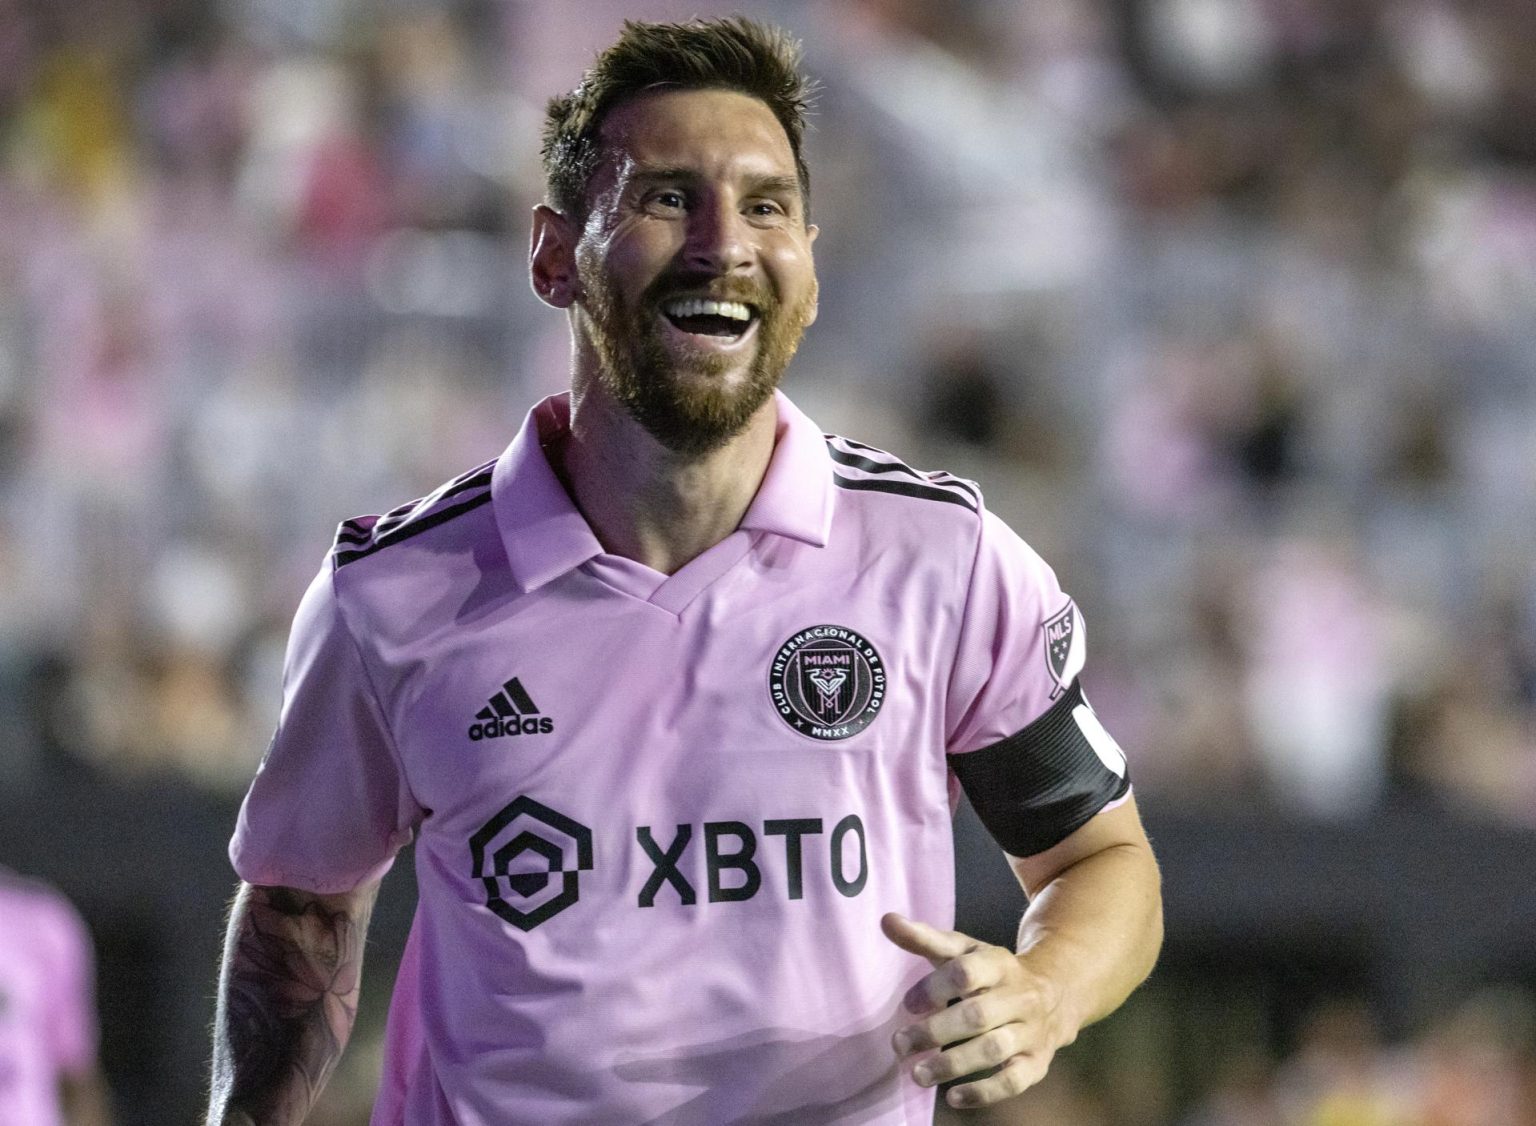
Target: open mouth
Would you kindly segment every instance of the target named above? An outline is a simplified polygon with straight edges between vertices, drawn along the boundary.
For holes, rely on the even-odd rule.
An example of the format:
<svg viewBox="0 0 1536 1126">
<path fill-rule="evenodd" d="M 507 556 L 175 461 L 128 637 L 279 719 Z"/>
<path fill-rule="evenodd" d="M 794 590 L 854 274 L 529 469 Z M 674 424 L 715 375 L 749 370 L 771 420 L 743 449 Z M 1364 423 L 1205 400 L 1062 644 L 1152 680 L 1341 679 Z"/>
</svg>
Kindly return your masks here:
<svg viewBox="0 0 1536 1126">
<path fill-rule="evenodd" d="M 718 345 L 733 344 L 743 339 L 757 324 L 760 314 L 755 307 L 739 301 L 726 301 L 704 298 L 678 298 L 664 302 L 661 312 L 672 327 L 702 342 Z"/>
</svg>

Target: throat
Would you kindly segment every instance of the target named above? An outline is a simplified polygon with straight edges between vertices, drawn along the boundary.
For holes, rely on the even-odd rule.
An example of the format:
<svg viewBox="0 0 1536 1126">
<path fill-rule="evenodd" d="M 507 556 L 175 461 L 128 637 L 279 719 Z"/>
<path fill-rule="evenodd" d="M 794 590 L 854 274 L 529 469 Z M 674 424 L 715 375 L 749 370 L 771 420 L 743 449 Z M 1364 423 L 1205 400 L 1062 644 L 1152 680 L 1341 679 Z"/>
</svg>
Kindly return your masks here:
<svg viewBox="0 0 1536 1126">
<path fill-rule="evenodd" d="M 563 457 L 571 495 L 605 552 L 626 558 L 669 576 L 737 531 L 766 472 L 774 445 L 776 412 L 770 401 L 748 428 L 731 443 L 698 459 L 682 460 L 659 447 L 627 419 L 588 437 L 579 423 Z"/>
<path fill-rule="evenodd" d="M 757 493 L 773 449 L 773 419 L 770 414 L 765 423 L 729 446 L 691 464 L 678 464 L 669 457 L 616 459 L 610 446 L 595 454 L 579 442 L 571 444 L 572 457 L 567 459 L 572 497 L 605 552 L 645 565 L 661 575 L 673 575 L 736 531 Z"/>
<path fill-rule="evenodd" d="M 735 533 L 756 491 L 757 479 L 700 477 L 691 474 L 655 483 L 654 487 L 638 493 L 632 498 L 629 549 L 618 551 L 659 572 L 670 575 Z"/>
</svg>

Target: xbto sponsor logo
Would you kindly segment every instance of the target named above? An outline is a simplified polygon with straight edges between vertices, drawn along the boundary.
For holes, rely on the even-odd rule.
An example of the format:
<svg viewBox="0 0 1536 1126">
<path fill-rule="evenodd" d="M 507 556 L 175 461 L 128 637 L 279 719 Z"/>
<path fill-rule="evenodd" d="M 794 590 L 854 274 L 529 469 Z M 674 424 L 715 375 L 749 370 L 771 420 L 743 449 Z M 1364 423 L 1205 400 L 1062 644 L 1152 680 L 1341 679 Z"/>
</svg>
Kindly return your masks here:
<svg viewBox="0 0 1536 1126">
<path fill-rule="evenodd" d="M 593 869 L 594 860 L 591 829 L 523 794 L 505 806 L 471 837 L 472 876 L 483 883 L 488 908 L 518 929 L 527 932 L 577 902 L 579 894 L 579 872 Z"/>
<path fill-rule="evenodd" d="M 658 898 L 685 907 L 696 907 L 701 884 L 708 903 L 740 902 L 781 892 L 789 900 L 805 899 L 808 880 L 825 880 L 844 898 L 858 897 L 869 882 L 869 866 L 865 827 L 858 814 L 848 814 L 827 830 L 822 818 L 768 819 L 759 831 L 739 820 L 676 824 L 668 842 L 662 844 L 651 825 L 637 826 L 633 841 L 651 867 L 635 899 L 639 908 L 655 908 Z M 579 900 L 579 873 L 595 867 L 591 829 L 525 795 L 506 805 L 471 838 L 472 876 L 484 885 L 487 908 L 520 930 L 530 931 Z M 764 872 L 779 865 L 759 858 L 759 850 L 782 854 L 782 885 Z M 783 843 L 776 849 L 763 843 L 776 837 Z M 690 847 L 702 837 L 702 849 Z"/>
<path fill-rule="evenodd" d="M 476 715 L 476 721 L 468 728 L 468 737 L 475 742 L 486 739 L 527 734 L 549 734 L 555 729 L 552 718 L 541 715 L 539 708 L 515 676 L 506 682 L 502 687 Z"/>
<path fill-rule="evenodd" d="M 740 821 L 703 822 L 704 854 L 709 903 L 751 900 L 763 889 L 763 873 L 756 860 L 759 839 L 750 826 Z M 682 873 L 683 860 L 694 837 L 694 825 L 678 824 L 670 844 L 664 847 L 657 842 L 650 826 L 639 826 L 636 831 L 636 840 L 654 866 L 638 895 L 638 906 L 652 908 L 663 885 L 670 885 L 683 906 L 694 906 L 698 900 L 694 884 Z M 828 876 L 839 894 L 850 898 L 861 894 L 868 880 L 868 857 L 863 823 L 855 813 L 838 820 L 828 839 Z M 818 818 L 765 820 L 763 836 L 784 838 L 785 892 L 790 901 L 804 898 L 804 839 L 824 834 L 823 821 Z M 850 842 L 856 844 L 856 860 L 850 862 L 847 853 Z M 727 884 L 726 873 L 735 873 Z"/>
</svg>

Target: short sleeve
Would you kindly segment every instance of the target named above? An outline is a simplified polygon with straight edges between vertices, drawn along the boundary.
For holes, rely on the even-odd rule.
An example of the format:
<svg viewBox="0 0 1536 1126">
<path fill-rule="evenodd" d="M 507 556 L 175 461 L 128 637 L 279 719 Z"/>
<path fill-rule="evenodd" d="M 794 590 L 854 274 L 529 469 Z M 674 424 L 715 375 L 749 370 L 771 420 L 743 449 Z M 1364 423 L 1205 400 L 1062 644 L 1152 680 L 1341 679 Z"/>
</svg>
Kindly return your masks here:
<svg viewBox="0 0 1536 1126">
<path fill-rule="evenodd" d="M 78 1075 L 92 1070 L 96 1064 L 98 1033 L 96 1017 L 93 944 L 86 926 L 72 907 L 61 899 L 50 899 L 41 930 L 49 972 L 42 1012 L 47 1053 L 54 1068 L 60 1075 Z"/>
<path fill-rule="evenodd" d="M 295 617 L 284 666 L 282 707 L 276 732 L 242 806 L 229 854 L 237 874 L 249 884 L 295 887 L 322 894 L 346 892 L 384 876 L 399 848 L 410 841 L 423 813 L 412 796 L 358 646 L 338 605 L 331 568 L 327 566 L 309 587 Z"/>
<path fill-rule="evenodd" d="M 985 510 L 948 695 L 946 730 L 950 765 L 983 823 L 1007 852 L 1024 857 L 1051 847 L 1129 791 L 1129 778 L 1123 753 L 1093 713 L 1079 679 L 1087 660 L 1087 638 L 1082 616 L 1048 565 L 1001 520 Z"/>
</svg>

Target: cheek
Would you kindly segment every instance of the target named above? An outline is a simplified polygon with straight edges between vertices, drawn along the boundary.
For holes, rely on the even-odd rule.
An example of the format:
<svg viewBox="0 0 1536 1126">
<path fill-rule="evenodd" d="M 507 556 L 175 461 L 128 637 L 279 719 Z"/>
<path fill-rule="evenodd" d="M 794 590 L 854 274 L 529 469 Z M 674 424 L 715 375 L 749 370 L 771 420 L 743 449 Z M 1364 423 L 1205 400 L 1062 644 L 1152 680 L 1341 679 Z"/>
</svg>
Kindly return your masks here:
<svg viewBox="0 0 1536 1126">
<path fill-rule="evenodd" d="M 676 232 L 676 224 L 652 223 L 640 223 L 614 233 L 607 242 L 604 252 L 611 272 L 648 281 L 661 273 L 681 250 L 681 241 Z"/>
<path fill-rule="evenodd" d="M 811 305 L 810 314 L 807 324 L 814 319 L 817 288 L 814 261 L 808 247 L 786 247 L 775 253 L 768 262 L 775 286 L 783 303 L 791 307 L 807 303 Z"/>
<path fill-rule="evenodd" d="M 815 288 L 814 258 L 809 243 L 803 239 L 787 237 L 762 248 L 764 262 L 786 292 L 802 293 Z"/>
<path fill-rule="evenodd" d="M 669 245 L 668 233 L 645 224 L 621 225 L 616 228 L 603 229 L 590 226 L 584 234 L 578 256 L 579 265 L 588 276 L 602 276 L 611 290 L 631 298 L 641 293 L 662 271 L 677 249 Z"/>
</svg>

